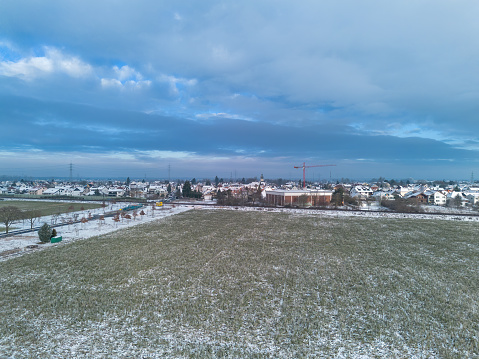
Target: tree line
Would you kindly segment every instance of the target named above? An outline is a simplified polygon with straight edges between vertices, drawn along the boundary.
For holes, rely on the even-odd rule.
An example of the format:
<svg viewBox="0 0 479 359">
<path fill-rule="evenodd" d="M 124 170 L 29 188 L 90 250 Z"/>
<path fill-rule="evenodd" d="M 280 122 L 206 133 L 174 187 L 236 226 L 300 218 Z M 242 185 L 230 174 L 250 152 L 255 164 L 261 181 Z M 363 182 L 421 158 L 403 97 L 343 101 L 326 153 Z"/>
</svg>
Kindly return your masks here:
<svg viewBox="0 0 479 359">
<path fill-rule="evenodd" d="M 0 208 L 0 223 L 2 223 L 5 228 L 5 232 L 8 234 L 9 230 L 14 222 L 21 220 L 28 220 L 30 223 L 30 228 L 33 229 L 34 224 L 41 215 L 41 211 L 37 210 L 22 211 L 18 207 L 14 206 L 6 206 Z"/>
</svg>

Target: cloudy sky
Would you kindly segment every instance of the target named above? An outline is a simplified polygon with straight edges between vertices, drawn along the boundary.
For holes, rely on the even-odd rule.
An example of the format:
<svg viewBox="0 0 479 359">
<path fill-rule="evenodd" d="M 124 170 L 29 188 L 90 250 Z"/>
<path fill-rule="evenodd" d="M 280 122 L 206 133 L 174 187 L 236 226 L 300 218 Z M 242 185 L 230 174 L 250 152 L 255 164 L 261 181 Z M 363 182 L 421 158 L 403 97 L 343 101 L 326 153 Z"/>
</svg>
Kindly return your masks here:
<svg viewBox="0 0 479 359">
<path fill-rule="evenodd" d="M 2 0 L 0 4 L 0 175 L 69 177 L 72 162 L 74 177 L 168 177 L 169 165 L 171 178 L 235 177 L 300 178 L 302 174 L 294 165 L 336 164 L 336 167 L 312 168 L 307 172 L 308 179 L 341 178 L 373 178 L 470 179 L 473 171 L 479 176 L 479 2 L 471 0 L 398 1 L 368 0 L 256 1 L 66 0 Z"/>
</svg>

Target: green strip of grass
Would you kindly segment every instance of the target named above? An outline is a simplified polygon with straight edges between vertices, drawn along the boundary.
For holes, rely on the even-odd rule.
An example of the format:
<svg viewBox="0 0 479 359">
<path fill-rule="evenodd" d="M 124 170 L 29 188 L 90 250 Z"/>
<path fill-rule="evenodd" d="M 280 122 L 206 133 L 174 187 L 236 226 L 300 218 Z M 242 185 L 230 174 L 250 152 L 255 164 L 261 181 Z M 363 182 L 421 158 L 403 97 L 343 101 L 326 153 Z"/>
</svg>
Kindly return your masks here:
<svg viewBox="0 0 479 359">
<path fill-rule="evenodd" d="M 38 201 L 0 201 L 0 208 L 6 206 L 13 206 L 17 207 L 23 211 L 40 211 L 40 215 L 43 216 L 73 212 L 82 210 L 86 210 L 100 208 L 101 204 L 96 203 L 60 202 Z"/>
<path fill-rule="evenodd" d="M 413 220 L 334 219 L 273 213 L 218 211 L 191 211 L 159 222 L 135 227 L 122 232 L 58 247 L 0 263 L 0 352 L 7 356 L 68 357 L 138 357 L 150 355 L 158 357 L 253 357 L 264 358 L 293 357 L 432 357 L 461 358 L 479 356 L 478 330 L 479 314 L 477 301 L 479 290 L 477 224 Z"/>
</svg>

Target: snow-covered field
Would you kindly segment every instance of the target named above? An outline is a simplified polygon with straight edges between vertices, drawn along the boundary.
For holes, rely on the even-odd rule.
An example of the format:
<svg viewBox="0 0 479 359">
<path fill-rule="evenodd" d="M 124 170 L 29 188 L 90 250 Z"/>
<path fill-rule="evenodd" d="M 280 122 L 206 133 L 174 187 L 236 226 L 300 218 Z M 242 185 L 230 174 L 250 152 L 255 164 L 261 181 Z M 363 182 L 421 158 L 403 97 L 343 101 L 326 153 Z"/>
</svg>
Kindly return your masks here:
<svg viewBox="0 0 479 359">
<path fill-rule="evenodd" d="M 62 236 L 62 244 L 104 234 L 159 219 L 193 209 L 211 209 L 216 207 L 196 205 L 167 205 L 153 210 L 151 206 L 144 206 L 143 211 L 147 214 L 143 216 L 138 215 L 135 220 L 122 219 L 122 221 L 117 223 L 113 221 L 112 217 L 107 218 L 103 221 L 97 220 L 64 226 L 56 228 L 58 236 Z M 242 207 L 225 206 L 215 208 L 219 210 L 248 211 L 261 211 L 287 213 L 299 215 L 312 215 L 338 218 L 343 217 L 380 218 L 396 218 L 411 219 L 479 222 L 479 216 L 465 216 L 453 213 L 435 214 L 403 214 L 387 212 L 357 211 L 311 210 L 282 208 Z M 38 232 L 16 235 L 0 239 L 0 260 L 4 260 L 13 256 L 17 256 L 23 253 L 32 251 L 29 246 L 38 244 L 38 249 L 60 244 L 39 244 Z M 117 211 L 129 204 L 122 203 L 110 204 L 105 208 L 101 208 L 76 212 L 79 218 L 87 218 L 91 215 L 102 214 L 106 211 Z M 31 225 L 26 221 L 21 221 L 14 224 L 15 229 L 28 229 Z M 51 224 L 54 219 L 49 215 L 38 220 L 35 225 L 38 226 L 43 223 Z M 72 214 L 66 214 L 56 219 L 57 223 L 62 223 Z"/>
<path fill-rule="evenodd" d="M 416 215 L 406 218 L 391 218 L 345 212 L 250 209 L 197 210 L 146 222 L 87 240 L 79 240 L 0 263 L 0 357 L 99 358 L 251 358 L 460 358 L 479 357 L 477 299 L 479 295 L 477 222 L 467 221 L 432 220 Z M 174 207 L 170 212 L 190 209 Z"/>
<path fill-rule="evenodd" d="M 103 221 L 97 220 L 92 220 L 85 223 L 79 223 L 67 225 L 55 228 L 58 236 L 62 236 L 62 242 L 53 244 L 49 243 L 39 243 L 38 231 L 1 238 L 0 239 L 0 260 L 4 260 L 34 250 L 60 245 L 74 241 L 104 234 L 156 220 L 192 209 L 192 206 L 178 206 L 169 205 L 162 207 L 157 207 L 153 210 L 151 206 L 145 206 L 142 209 L 146 215 L 139 215 L 134 219 L 123 219 L 119 222 L 115 222 L 112 217 L 107 217 Z M 103 214 L 110 211 L 117 211 L 127 206 L 129 203 L 118 203 L 114 204 L 109 203 L 107 207 L 89 210 L 74 212 L 80 218 Z M 41 217 L 35 224 L 36 227 L 46 223 L 50 225 L 55 222 L 59 224 L 67 221 L 73 214 L 69 213 L 57 218 L 50 216 Z M 29 229 L 31 224 L 27 221 L 19 221 L 12 226 L 16 229 Z M 39 245 L 35 249 L 27 248 L 33 245 Z"/>
<path fill-rule="evenodd" d="M 436 214 L 420 213 L 396 213 L 384 211 L 380 212 L 364 210 L 353 210 L 349 211 L 337 210 L 298 209 L 286 208 L 249 207 L 231 206 L 225 206 L 223 207 L 216 207 L 216 209 L 242 211 L 260 211 L 271 212 L 290 213 L 300 215 L 313 215 L 338 218 L 343 217 L 378 218 L 395 218 L 429 220 L 435 220 L 479 222 L 479 216 L 477 216 L 477 212 L 472 212 L 468 215 L 463 212 L 446 209 L 440 212 L 435 210 L 430 210 Z"/>
</svg>

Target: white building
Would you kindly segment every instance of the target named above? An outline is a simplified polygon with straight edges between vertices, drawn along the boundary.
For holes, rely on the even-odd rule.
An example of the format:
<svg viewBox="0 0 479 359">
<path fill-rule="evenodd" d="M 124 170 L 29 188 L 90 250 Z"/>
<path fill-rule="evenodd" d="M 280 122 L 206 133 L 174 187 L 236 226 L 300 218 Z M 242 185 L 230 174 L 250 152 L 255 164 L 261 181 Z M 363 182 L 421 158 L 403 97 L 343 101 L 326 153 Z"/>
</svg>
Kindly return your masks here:
<svg viewBox="0 0 479 359">
<path fill-rule="evenodd" d="M 358 185 L 353 187 L 350 192 L 350 196 L 354 198 L 365 199 L 370 198 L 368 197 L 372 196 L 373 192 L 370 187 L 366 186 L 362 186 Z"/>
<path fill-rule="evenodd" d="M 394 194 L 395 196 L 395 190 L 390 190 L 388 191 L 380 191 L 374 192 L 372 196 L 377 200 L 381 201 L 384 200 L 395 200 Z"/>
<path fill-rule="evenodd" d="M 446 193 L 441 191 L 436 191 L 430 190 L 425 192 L 424 192 L 427 196 L 429 205 L 430 204 L 444 206 L 446 205 L 447 197 Z"/>
<path fill-rule="evenodd" d="M 125 194 L 125 190 L 122 188 L 109 188 L 108 191 L 107 196 L 112 197 L 121 197 Z"/>
<path fill-rule="evenodd" d="M 44 191 L 43 190 L 43 195 L 50 195 L 52 196 L 57 195 L 61 195 L 60 188 L 54 187 L 56 188 L 49 188 Z"/>
<path fill-rule="evenodd" d="M 466 198 L 468 202 L 472 205 L 477 205 L 479 202 L 479 191 L 469 191 L 465 193 Z"/>
</svg>

